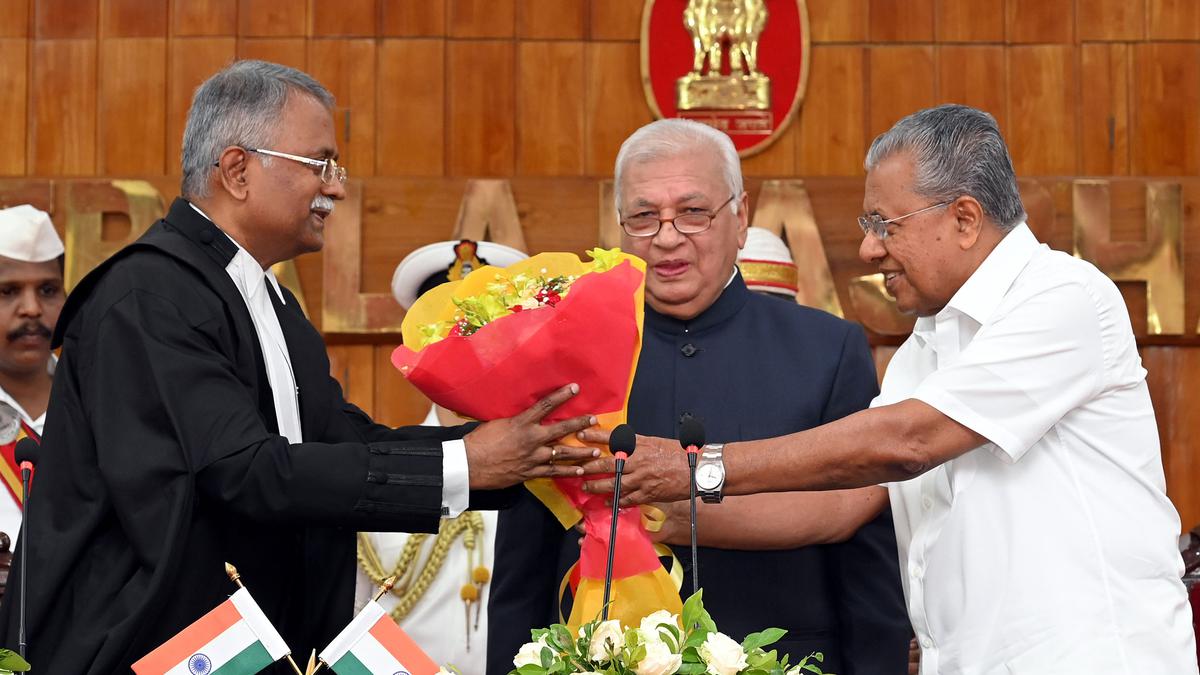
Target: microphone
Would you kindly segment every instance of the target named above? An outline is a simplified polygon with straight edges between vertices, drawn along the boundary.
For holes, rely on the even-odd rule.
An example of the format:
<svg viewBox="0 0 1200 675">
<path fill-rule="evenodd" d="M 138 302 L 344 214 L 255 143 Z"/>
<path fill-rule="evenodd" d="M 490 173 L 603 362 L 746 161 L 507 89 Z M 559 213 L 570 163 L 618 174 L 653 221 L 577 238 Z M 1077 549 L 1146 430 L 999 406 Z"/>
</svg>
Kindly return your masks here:
<svg viewBox="0 0 1200 675">
<path fill-rule="evenodd" d="M 29 495 L 30 480 L 39 448 L 37 442 L 27 437 L 18 442 L 14 450 L 15 459 L 18 463 L 21 472 L 23 513 L 22 518 L 22 530 L 27 530 L 29 507 L 28 499 Z M 26 592 L 27 554 L 30 542 L 27 537 L 21 536 L 19 591 L 20 598 L 19 609 L 18 650 L 23 659 L 27 651 L 26 632 Z"/>
<path fill-rule="evenodd" d="M 686 450 L 690 476 L 689 492 L 690 496 L 690 524 L 693 595 L 699 591 L 698 574 L 696 496 L 697 489 L 696 480 L 696 471 L 699 453 L 705 442 L 705 432 L 702 424 L 694 417 L 689 415 L 684 417 L 681 423 L 680 438 L 680 444 Z"/>
<path fill-rule="evenodd" d="M 626 459 L 634 452 L 636 445 L 636 435 L 633 428 L 627 424 L 620 424 L 610 433 L 609 448 L 616 460 L 615 475 L 610 530 L 605 578 L 602 615 L 602 620 L 608 619 L 616 535 L 617 531 L 619 504 L 621 489 L 621 480 Z"/>
</svg>

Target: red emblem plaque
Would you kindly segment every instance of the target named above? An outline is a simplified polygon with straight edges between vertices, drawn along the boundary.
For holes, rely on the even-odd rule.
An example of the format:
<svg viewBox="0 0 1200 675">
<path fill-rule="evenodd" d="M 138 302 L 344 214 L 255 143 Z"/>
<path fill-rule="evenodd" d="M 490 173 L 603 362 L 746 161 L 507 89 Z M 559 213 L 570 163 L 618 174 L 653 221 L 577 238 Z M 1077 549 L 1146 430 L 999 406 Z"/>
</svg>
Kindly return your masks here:
<svg viewBox="0 0 1200 675">
<path fill-rule="evenodd" d="M 766 148 L 790 124 L 804 96 L 810 55 L 808 18 L 804 0 L 647 0 L 643 14 L 641 41 L 641 65 L 643 84 L 650 107 L 657 117 L 682 117 L 704 122 L 729 134 L 743 158 Z"/>
</svg>

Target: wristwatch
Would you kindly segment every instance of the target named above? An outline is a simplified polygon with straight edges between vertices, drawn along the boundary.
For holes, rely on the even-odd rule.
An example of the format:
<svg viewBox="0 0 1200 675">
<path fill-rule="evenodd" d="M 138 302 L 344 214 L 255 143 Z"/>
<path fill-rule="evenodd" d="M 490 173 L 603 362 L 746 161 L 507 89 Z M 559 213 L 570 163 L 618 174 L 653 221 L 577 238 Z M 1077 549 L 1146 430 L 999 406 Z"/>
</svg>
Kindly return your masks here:
<svg viewBox="0 0 1200 675">
<path fill-rule="evenodd" d="M 702 447 L 701 456 L 696 469 L 696 476 L 697 492 L 705 503 L 720 503 L 723 498 L 723 487 L 726 479 L 723 458 L 724 444 L 708 444 Z"/>
</svg>

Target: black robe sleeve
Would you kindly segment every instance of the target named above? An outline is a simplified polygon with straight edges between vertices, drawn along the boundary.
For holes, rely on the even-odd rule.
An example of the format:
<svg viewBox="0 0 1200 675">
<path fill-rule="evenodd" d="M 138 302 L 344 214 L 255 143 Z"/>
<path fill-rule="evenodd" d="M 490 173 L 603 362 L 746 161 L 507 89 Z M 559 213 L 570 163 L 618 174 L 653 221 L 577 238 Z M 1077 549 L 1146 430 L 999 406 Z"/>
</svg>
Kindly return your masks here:
<svg viewBox="0 0 1200 675">
<path fill-rule="evenodd" d="M 839 675 L 902 675 L 907 672 L 907 650 L 911 629 L 904 602 L 897 563 L 897 550 L 890 507 L 864 526 L 847 542 L 828 546 L 830 584 L 838 600 L 837 607 L 844 672 Z M 869 346 L 861 329 L 853 326 L 847 333 L 834 383 L 821 420 L 825 424 L 866 408 L 878 392 L 876 373 Z"/>
<path fill-rule="evenodd" d="M 193 319 L 167 298 L 136 288 L 111 306 L 97 325 L 91 369 L 82 394 L 92 417 L 105 423 L 92 425 L 100 468 L 124 467 L 108 476 L 117 514 L 135 520 L 146 511 L 144 495 L 157 479 L 185 469 L 194 474 L 198 493 L 237 516 L 252 521 L 347 525 L 362 529 L 434 530 L 441 513 L 442 475 L 440 438 L 421 427 L 391 431 L 385 441 L 289 444 L 286 438 L 268 432 L 257 412 L 257 406 L 233 364 L 220 349 L 227 323 L 215 317 L 193 325 Z"/>
</svg>

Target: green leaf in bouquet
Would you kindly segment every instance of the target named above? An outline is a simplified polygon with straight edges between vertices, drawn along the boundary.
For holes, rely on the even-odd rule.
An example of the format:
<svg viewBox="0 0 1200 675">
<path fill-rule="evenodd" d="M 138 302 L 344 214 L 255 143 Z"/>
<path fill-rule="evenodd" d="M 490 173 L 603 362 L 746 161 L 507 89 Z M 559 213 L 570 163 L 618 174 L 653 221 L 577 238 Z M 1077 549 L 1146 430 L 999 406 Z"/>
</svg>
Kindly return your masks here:
<svg viewBox="0 0 1200 675">
<path fill-rule="evenodd" d="M 706 672 L 707 668 L 705 664 L 701 663 L 683 663 L 676 672 L 680 675 L 698 675 Z"/>
<path fill-rule="evenodd" d="M 657 631 L 659 639 L 667 645 L 673 653 L 679 653 L 681 645 L 681 636 L 678 628 L 670 624 L 659 624 Z"/>
<path fill-rule="evenodd" d="M 782 638 L 788 631 L 778 628 L 769 628 L 759 632 L 749 634 L 742 642 L 742 647 L 745 652 L 749 653 L 755 649 L 767 646 L 773 644 Z"/>
<path fill-rule="evenodd" d="M 597 272 L 603 272 L 615 267 L 620 258 L 620 248 L 605 249 L 597 247 L 586 252 L 593 260 L 593 270 Z"/>
<path fill-rule="evenodd" d="M 704 607 L 702 599 L 703 590 L 702 588 L 686 600 L 683 607 L 682 619 L 685 630 L 691 631 L 698 626 L 708 632 L 717 632 L 717 627 L 709 614 Z"/>
<path fill-rule="evenodd" d="M 540 652 L 540 661 L 543 668 L 548 670 L 555 661 L 554 651 L 549 647 L 543 647 Z"/>
<path fill-rule="evenodd" d="M 624 659 L 625 663 L 630 670 L 635 670 L 642 659 L 646 658 L 647 652 L 647 647 L 643 644 L 638 644 L 630 650 L 628 650 Z"/>
<path fill-rule="evenodd" d="M 443 339 L 443 337 L 449 330 L 449 326 L 447 322 L 436 322 L 420 326 L 421 338 L 421 347 L 427 346 Z"/>
<path fill-rule="evenodd" d="M 574 642 L 568 629 L 563 624 L 554 624 L 551 629 L 555 644 L 558 651 L 567 651 Z"/>
<path fill-rule="evenodd" d="M 705 642 L 711 631 L 701 628 L 697 628 L 689 633 L 684 645 L 685 652 L 688 648 L 697 649 Z"/>
<path fill-rule="evenodd" d="M 776 650 L 765 652 L 761 650 L 747 654 L 747 659 L 748 667 L 770 669 L 777 665 L 778 656 Z"/>
<path fill-rule="evenodd" d="M 30 670 L 31 666 L 24 658 L 14 651 L 7 649 L 0 649 L 0 669 L 6 670 L 12 672 L 25 672 Z"/>
<path fill-rule="evenodd" d="M 796 665 L 801 670 L 810 672 L 819 675 L 833 675 L 832 673 L 827 674 L 818 666 L 808 662 L 812 660 L 823 664 L 824 657 L 822 652 L 813 652 L 801 659 Z"/>
<path fill-rule="evenodd" d="M 546 675 L 546 669 L 536 664 L 527 664 L 511 672 L 519 675 Z"/>
</svg>

